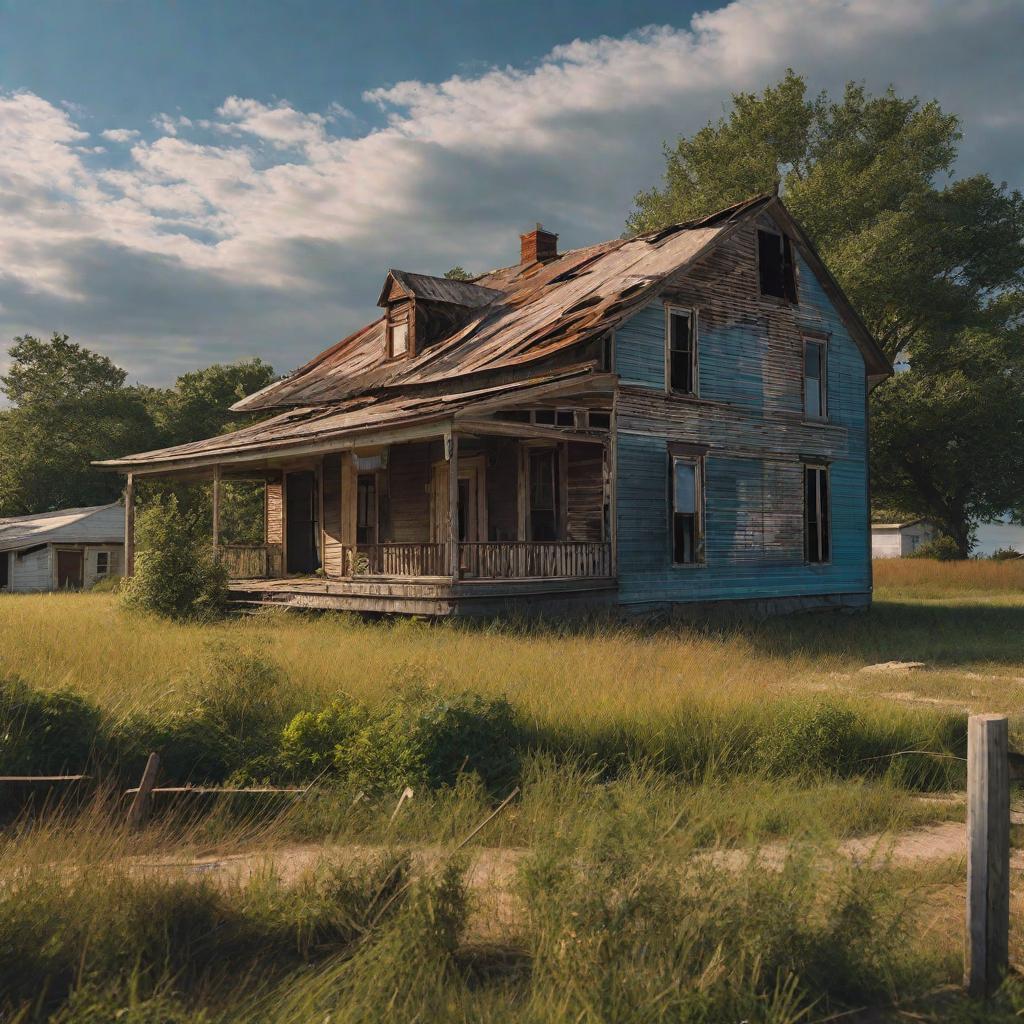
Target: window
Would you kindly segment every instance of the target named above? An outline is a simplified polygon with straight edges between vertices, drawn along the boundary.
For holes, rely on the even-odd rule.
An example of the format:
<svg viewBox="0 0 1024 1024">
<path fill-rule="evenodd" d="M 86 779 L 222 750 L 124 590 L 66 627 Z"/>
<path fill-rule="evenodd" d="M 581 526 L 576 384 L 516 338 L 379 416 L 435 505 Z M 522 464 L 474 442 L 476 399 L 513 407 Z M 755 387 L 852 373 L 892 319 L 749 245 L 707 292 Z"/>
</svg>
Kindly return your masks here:
<svg viewBox="0 0 1024 1024">
<path fill-rule="evenodd" d="M 600 369 L 606 372 L 612 372 L 614 367 L 614 334 L 610 332 L 603 337 L 601 344 Z"/>
<path fill-rule="evenodd" d="M 762 295 L 777 297 L 793 303 L 797 301 L 795 269 L 791 243 L 788 237 L 771 231 L 758 230 L 758 258 L 760 289 Z"/>
<path fill-rule="evenodd" d="M 824 419 L 827 414 L 826 391 L 826 348 L 824 342 L 804 339 L 804 414 L 809 419 Z"/>
<path fill-rule="evenodd" d="M 377 483 L 376 474 L 372 473 L 358 474 L 357 481 L 357 517 L 356 540 L 359 545 L 367 544 L 372 545 L 377 544 Z"/>
<path fill-rule="evenodd" d="M 9 575 L 9 571 L 11 555 L 7 552 L 0 552 L 0 589 L 4 589 L 8 587 L 10 582 Z"/>
<path fill-rule="evenodd" d="M 535 541 L 553 541 L 558 539 L 558 462 L 556 449 L 551 448 L 541 448 L 529 450 L 529 539 Z"/>
<path fill-rule="evenodd" d="M 109 571 L 109 552 L 102 551 L 97 553 L 96 558 L 96 575 L 106 575 Z"/>
<path fill-rule="evenodd" d="M 826 467 L 816 466 L 805 466 L 805 520 L 806 558 L 809 563 L 827 563 L 830 559 L 830 520 L 828 471 Z"/>
<path fill-rule="evenodd" d="M 533 423 L 543 425 L 555 425 L 556 421 L 556 414 L 554 409 L 538 409 L 533 411 Z"/>
<path fill-rule="evenodd" d="M 674 392 L 684 394 L 695 394 L 696 362 L 694 317 L 691 311 L 668 309 L 668 325 L 667 329 L 669 389 Z"/>
<path fill-rule="evenodd" d="M 695 564 L 703 561 L 702 510 L 701 463 L 697 460 L 672 458 L 672 498 L 673 564 Z"/>
<path fill-rule="evenodd" d="M 605 412 L 590 411 L 588 415 L 588 424 L 590 428 L 605 429 L 610 429 L 610 414 Z"/>
<path fill-rule="evenodd" d="M 403 321 L 390 324 L 388 329 L 389 345 L 389 354 L 391 358 L 397 358 L 407 354 L 409 337 L 408 322 Z"/>
<path fill-rule="evenodd" d="M 571 409 L 560 409 L 556 411 L 556 425 L 560 426 L 571 427 L 575 427 L 575 412 Z"/>
</svg>

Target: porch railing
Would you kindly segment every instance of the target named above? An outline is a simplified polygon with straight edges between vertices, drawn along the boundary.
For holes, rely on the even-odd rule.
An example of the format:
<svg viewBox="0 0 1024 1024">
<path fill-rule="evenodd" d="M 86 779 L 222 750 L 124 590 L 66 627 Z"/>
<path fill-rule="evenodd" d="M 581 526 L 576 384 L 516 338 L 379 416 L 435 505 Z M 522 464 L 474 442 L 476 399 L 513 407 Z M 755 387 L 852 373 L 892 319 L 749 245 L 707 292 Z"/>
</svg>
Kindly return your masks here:
<svg viewBox="0 0 1024 1024">
<path fill-rule="evenodd" d="M 536 542 L 524 541 L 520 542 L 485 542 L 460 544 L 460 563 L 463 576 L 490 579 L 543 578 L 591 578 L 611 576 L 611 550 L 608 542 Z"/>
<path fill-rule="evenodd" d="M 282 576 L 282 544 L 243 545 L 239 544 L 221 544 L 218 549 L 220 561 L 225 566 L 229 579 L 262 579 Z"/>
<path fill-rule="evenodd" d="M 388 543 L 360 545 L 345 548 L 343 554 L 344 573 L 351 576 L 443 576 L 449 573 L 447 557 L 448 546 L 443 543 Z"/>
</svg>

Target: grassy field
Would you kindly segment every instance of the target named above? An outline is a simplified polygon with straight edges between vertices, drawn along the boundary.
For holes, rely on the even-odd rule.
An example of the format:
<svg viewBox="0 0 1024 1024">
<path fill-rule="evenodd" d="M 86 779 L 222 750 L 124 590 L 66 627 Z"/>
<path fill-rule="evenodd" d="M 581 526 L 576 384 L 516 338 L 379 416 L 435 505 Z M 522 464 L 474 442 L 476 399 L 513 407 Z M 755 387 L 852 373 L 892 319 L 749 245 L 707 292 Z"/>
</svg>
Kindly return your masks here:
<svg viewBox="0 0 1024 1024">
<path fill-rule="evenodd" d="M 388 721 L 399 695 L 457 702 L 466 692 L 509 701 L 523 748 L 507 781 L 491 787 L 470 770 L 442 787 L 417 783 L 415 797 L 393 818 L 398 791 L 330 773 L 298 803 L 196 802 L 135 836 L 124 833 L 110 790 L 101 785 L 86 806 L 13 819 L 0 838 L 0 1020 L 85 1022 L 372 1021 L 815 1021 L 857 1009 L 851 1020 L 1013 1020 L 1024 1001 L 1014 983 L 985 1017 L 958 997 L 963 860 L 850 858 L 856 836 L 881 852 L 909 829 L 962 820 L 963 728 L 968 711 L 1007 711 L 1020 742 L 1024 691 L 1024 564 L 876 562 L 876 601 L 871 613 L 653 627 L 437 624 L 269 614 L 209 625 L 178 625 L 124 615 L 111 595 L 0 596 L 0 680 L 20 678 L 32 692 L 67 689 L 85 698 L 109 749 L 126 759 L 121 732 L 139 720 L 186 723 L 185 731 L 158 734 L 195 740 L 193 725 L 276 739 L 296 713 L 321 711 L 340 695 Z M 267 865 L 244 879 L 167 870 L 198 855 L 254 855 Z M 515 783 L 521 794 L 462 849 L 456 849 Z M 288 873 L 299 850 L 305 869 Z"/>
</svg>

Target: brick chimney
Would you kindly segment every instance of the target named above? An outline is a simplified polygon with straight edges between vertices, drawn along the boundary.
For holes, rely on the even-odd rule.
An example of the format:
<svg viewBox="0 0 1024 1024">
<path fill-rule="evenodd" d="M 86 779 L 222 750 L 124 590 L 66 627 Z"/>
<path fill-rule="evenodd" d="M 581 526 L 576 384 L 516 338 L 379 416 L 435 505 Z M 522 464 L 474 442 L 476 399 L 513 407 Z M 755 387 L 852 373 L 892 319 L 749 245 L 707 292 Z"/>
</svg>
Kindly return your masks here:
<svg viewBox="0 0 1024 1024">
<path fill-rule="evenodd" d="M 533 230 L 520 236 L 521 244 L 521 263 L 540 262 L 545 262 L 557 258 L 557 243 L 558 235 L 543 229 L 542 225 L 538 222 Z"/>
</svg>

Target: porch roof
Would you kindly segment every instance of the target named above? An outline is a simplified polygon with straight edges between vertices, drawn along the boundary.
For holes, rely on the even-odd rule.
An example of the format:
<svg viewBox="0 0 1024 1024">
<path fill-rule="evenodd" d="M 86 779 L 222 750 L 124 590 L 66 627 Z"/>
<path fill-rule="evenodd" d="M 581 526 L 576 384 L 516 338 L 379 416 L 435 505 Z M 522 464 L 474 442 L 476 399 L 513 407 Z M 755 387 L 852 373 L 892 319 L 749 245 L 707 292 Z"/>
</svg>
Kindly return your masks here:
<svg viewBox="0 0 1024 1024">
<path fill-rule="evenodd" d="M 447 422 L 454 426 L 461 420 L 479 425 L 478 418 L 507 405 L 582 393 L 611 395 L 613 383 L 612 375 L 595 373 L 589 364 L 571 367 L 519 381 L 456 394 L 425 396 L 363 396 L 324 407 L 295 408 L 259 423 L 207 439 L 95 463 L 103 467 L 125 471 L 165 472 L 225 462 L 255 462 L 309 451 L 351 446 L 357 438 L 367 445 L 394 440 L 396 431 L 408 428 L 407 438 L 415 437 L 416 429 L 434 426 L 439 434 Z"/>
</svg>

